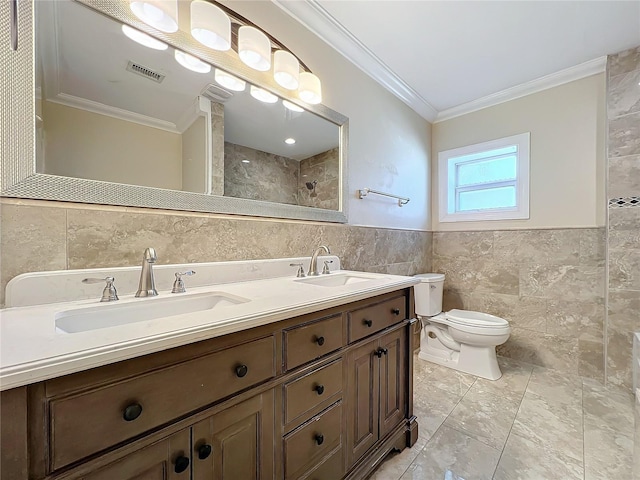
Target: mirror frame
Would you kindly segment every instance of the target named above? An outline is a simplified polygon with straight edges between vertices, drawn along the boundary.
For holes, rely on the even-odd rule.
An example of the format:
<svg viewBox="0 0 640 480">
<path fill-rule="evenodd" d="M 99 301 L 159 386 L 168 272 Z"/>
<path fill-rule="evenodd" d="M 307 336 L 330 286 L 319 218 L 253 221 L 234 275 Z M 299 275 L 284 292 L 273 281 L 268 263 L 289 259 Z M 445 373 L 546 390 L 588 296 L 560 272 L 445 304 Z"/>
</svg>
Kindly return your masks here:
<svg viewBox="0 0 640 480">
<path fill-rule="evenodd" d="M 3 113 L 2 118 L 3 131 L 8 132 L 16 128 L 31 129 L 17 135 L 10 156 L 3 156 L 0 175 L 2 196 L 35 199 L 201 212 L 345 223 L 347 222 L 345 194 L 347 186 L 348 118 L 323 105 L 306 105 L 274 82 L 269 72 L 258 72 L 243 64 L 235 51 L 219 52 L 203 46 L 184 31 L 168 34 L 157 31 L 142 22 L 130 12 L 127 1 L 73 0 L 119 22 L 127 24 L 151 35 L 176 48 L 183 50 L 248 82 L 261 87 L 339 126 L 340 176 L 339 209 L 335 211 L 310 207 L 196 193 L 36 173 L 35 142 L 35 92 L 34 87 L 35 57 L 34 5 L 33 1 L 21 2 L 21 23 L 28 22 L 32 30 L 28 36 L 22 31 L 22 49 L 28 46 L 30 63 L 22 61 L 19 65 L 8 65 L 8 70 L 19 68 L 21 78 L 29 78 L 29 82 L 19 85 L 11 84 L 11 90 L 28 90 L 20 95 L 28 96 L 31 105 L 17 119 Z"/>
</svg>

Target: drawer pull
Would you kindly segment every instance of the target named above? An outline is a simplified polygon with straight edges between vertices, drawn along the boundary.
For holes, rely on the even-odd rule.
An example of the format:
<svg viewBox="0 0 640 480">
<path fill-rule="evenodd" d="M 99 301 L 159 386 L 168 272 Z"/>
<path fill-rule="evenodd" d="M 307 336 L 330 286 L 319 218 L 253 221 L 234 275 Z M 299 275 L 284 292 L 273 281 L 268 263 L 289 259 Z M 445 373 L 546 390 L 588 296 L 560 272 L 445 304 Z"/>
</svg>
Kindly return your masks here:
<svg viewBox="0 0 640 480">
<path fill-rule="evenodd" d="M 394 308 L 390 311 L 395 315 L 396 315 L 396 316 L 400 314 L 400 309 L 396 308 Z"/>
<path fill-rule="evenodd" d="M 373 321 L 372 320 L 364 319 L 363 322 L 367 327 L 372 327 L 373 323 Z"/>
<path fill-rule="evenodd" d="M 317 393 L 318 395 L 322 395 L 324 393 L 325 387 L 322 385 L 318 385 L 314 387 L 314 389 Z"/>
<path fill-rule="evenodd" d="M 187 470 L 189 466 L 190 462 L 188 458 L 184 456 L 180 456 L 176 459 L 175 464 L 175 473 L 181 473 Z"/>
<path fill-rule="evenodd" d="M 202 445 L 198 448 L 198 459 L 203 460 L 209 457 L 212 451 L 212 449 L 211 445 L 206 444 Z"/>
<path fill-rule="evenodd" d="M 322 336 L 318 337 L 317 337 L 315 341 L 320 346 L 324 345 L 325 341 L 325 338 Z"/>
<path fill-rule="evenodd" d="M 124 410 L 123 415 L 123 419 L 128 422 L 137 419 L 141 414 L 143 409 L 141 405 L 137 403 L 132 404 L 127 406 Z"/>
<path fill-rule="evenodd" d="M 388 351 L 386 348 L 379 348 L 373 353 L 379 358 L 381 358 L 383 354 L 386 355 L 387 355 Z"/>
<path fill-rule="evenodd" d="M 315 436 L 315 440 L 317 444 L 318 445 L 322 445 L 324 441 L 324 437 L 322 434 L 318 434 L 316 435 Z"/>
<path fill-rule="evenodd" d="M 236 373 L 237 377 L 241 378 L 247 375 L 248 371 L 248 367 L 245 365 L 241 365 L 236 367 Z"/>
</svg>

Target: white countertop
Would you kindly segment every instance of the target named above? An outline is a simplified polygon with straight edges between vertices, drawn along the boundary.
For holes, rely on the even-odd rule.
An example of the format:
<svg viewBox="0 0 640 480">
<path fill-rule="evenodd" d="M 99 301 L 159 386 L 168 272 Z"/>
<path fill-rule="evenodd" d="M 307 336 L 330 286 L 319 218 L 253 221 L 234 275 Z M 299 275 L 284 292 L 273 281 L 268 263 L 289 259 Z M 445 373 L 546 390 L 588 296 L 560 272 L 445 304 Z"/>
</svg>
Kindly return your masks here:
<svg viewBox="0 0 640 480">
<path fill-rule="evenodd" d="M 203 311 L 76 333 L 65 333 L 55 328 L 55 316 L 61 312 L 90 306 L 107 309 L 113 305 L 123 305 L 129 302 L 152 302 L 173 295 L 167 290 L 159 290 L 159 296 L 142 299 L 134 298 L 132 294 L 120 295 L 120 302 L 100 303 L 99 298 L 69 302 L 9 308 L 0 311 L 0 391 L 48 379 L 243 330 L 386 293 L 417 284 L 418 280 L 412 277 L 365 273 L 369 280 L 337 287 L 328 287 L 306 284 L 291 276 L 228 283 L 190 288 L 187 293 L 178 295 L 193 295 L 217 291 L 246 298 L 248 302 Z M 362 272 L 338 271 L 330 275 L 338 275 L 346 273 L 358 274 Z"/>
</svg>

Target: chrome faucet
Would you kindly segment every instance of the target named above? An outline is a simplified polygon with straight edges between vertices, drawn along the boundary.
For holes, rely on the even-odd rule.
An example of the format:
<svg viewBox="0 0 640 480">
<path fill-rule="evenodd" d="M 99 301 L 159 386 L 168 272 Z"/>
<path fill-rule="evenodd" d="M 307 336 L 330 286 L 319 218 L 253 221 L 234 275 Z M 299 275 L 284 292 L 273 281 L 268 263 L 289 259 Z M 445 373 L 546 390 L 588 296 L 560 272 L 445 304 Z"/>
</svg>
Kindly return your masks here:
<svg viewBox="0 0 640 480">
<path fill-rule="evenodd" d="M 315 250 L 311 258 L 308 274 L 307 275 L 311 276 L 315 276 L 319 275 L 317 263 L 317 258 L 323 249 L 327 254 L 331 253 L 329 248 L 325 245 L 321 245 Z"/>
<path fill-rule="evenodd" d="M 152 266 L 157 260 L 157 256 L 154 248 L 149 247 L 144 251 L 143 258 L 142 267 L 138 290 L 135 295 L 135 297 L 157 296 L 158 294 L 155 285 L 154 276 Z"/>
</svg>

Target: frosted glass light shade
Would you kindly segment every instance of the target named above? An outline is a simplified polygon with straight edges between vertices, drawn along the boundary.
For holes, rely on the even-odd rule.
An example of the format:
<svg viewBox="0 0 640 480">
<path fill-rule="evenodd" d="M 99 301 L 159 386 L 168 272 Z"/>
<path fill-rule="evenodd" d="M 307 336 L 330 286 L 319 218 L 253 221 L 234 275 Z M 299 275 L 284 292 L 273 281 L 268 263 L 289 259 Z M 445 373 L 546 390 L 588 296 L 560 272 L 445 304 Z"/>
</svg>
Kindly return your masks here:
<svg viewBox="0 0 640 480">
<path fill-rule="evenodd" d="M 294 55 L 289 52 L 282 50 L 277 50 L 274 55 L 274 78 L 279 85 L 289 90 L 297 90 L 299 83 L 299 61 Z"/>
<path fill-rule="evenodd" d="M 209 73 L 211 69 L 210 65 L 189 54 L 186 53 L 176 49 L 174 54 L 176 61 L 184 67 L 195 72 L 200 73 Z"/>
<path fill-rule="evenodd" d="M 269 92 L 265 90 L 252 85 L 250 91 L 251 96 L 260 101 L 266 103 L 275 103 L 278 101 L 278 97 Z"/>
<path fill-rule="evenodd" d="M 222 70 L 216 69 L 214 77 L 217 83 L 226 88 L 230 90 L 237 91 L 244 91 L 246 87 L 246 82 Z"/>
<path fill-rule="evenodd" d="M 240 26 L 238 36 L 238 53 L 240 58 L 245 64 L 254 69 L 260 71 L 268 71 L 271 66 L 271 45 L 267 36 L 259 30 L 250 26 Z"/>
<path fill-rule="evenodd" d="M 168 45 L 146 34 L 127 25 L 122 24 L 122 32 L 129 38 L 137 43 L 152 49 L 159 50 L 166 50 L 168 47 Z"/>
<path fill-rule="evenodd" d="M 224 51 L 229 50 L 231 41 L 231 23 L 229 17 L 218 7 L 204 0 L 194 0 L 191 4 L 191 33 L 194 38 L 204 45 L 215 50 Z"/>
<path fill-rule="evenodd" d="M 286 100 L 283 100 L 283 105 L 288 109 L 294 112 L 300 113 L 305 111 L 304 110 L 304 109 L 295 104 L 292 103 Z"/>
<path fill-rule="evenodd" d="M 302 72 L 299 77 L 299 89 L 298 96 L 304 101 L 310 104 L 317 104 L 322 101 L 321 86 L 319 78 L 310 72 Z"/>
<path fill-rule="evenodd" d="M 129 0 L 132 12 L 141 20 L 147 24 L 161 31 L 168 33 L 175 33 L 178 29 L 178 5 L 177 0 Z"/>
</svg>

